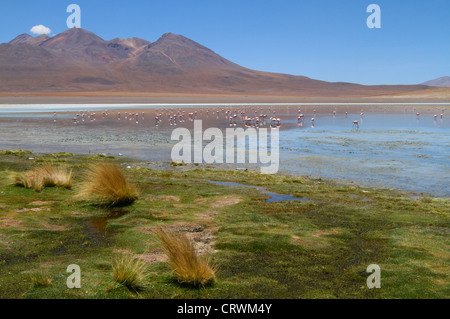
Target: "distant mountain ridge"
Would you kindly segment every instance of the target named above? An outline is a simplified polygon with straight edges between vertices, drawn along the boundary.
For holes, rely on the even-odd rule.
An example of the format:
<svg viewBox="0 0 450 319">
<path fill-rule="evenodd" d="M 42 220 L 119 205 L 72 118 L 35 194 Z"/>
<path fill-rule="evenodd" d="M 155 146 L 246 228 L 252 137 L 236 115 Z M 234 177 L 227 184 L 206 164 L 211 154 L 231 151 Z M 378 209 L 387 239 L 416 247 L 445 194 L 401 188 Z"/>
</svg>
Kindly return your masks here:
<svg viewBox="0 0 450 319">
<path fill-rule="evenodd" d="M 370 96 L 391 94 L 428 89 L 427 85 L 387 85 L 367 86 L 350 83 L 333 83 L 311 79 L 307 77 L 257 71 L 240 66 L 222 57 L 206 47 L 181 35 L 166 33 L 153 43 L 139 38 L 105 40 L 90 31 L 73 28 L 51 37 L 41 36 L 35 38 L 25 34 L 20 35 L 8 43 L 0 44 L 0 92 L 60 92 L 105 91 L 196 93 L 285 95 L 300 96 Z"/>
<path fill-rule="evenodd" d="M 11 44 L 17 44 L 24 43 L 38 46 L 38 45 L 51 38 L 47 35 L 42 35 L 35 37 L 33 37 L 28 34 L 21 34 L 14 39 L 9 42 Z"/>
<path fill-rule="evenodd" d="M 422 83 L 425 85 L 436 87 L 450 87 L 450 76 L 445 76 L 432 80 Z"/>
</svg>

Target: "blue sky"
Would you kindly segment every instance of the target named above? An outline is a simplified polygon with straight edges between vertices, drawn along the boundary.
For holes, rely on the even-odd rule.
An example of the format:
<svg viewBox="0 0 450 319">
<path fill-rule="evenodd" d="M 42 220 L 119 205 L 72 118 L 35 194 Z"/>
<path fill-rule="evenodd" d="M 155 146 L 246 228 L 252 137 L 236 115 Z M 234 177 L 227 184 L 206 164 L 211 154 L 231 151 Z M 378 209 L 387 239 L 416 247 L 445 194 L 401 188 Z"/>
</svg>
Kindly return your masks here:
<svg viewBox="0 0 450 319">
<path fill-rule="evenodd" d="M 42 24 L 52 30 L 51 36 L 66 30 L 67 6 L 72 3 L 78 4 L 82 11 L 82 28 L 92 31 L 106 40 L 137 36 L 153 42 L 166 32 L 181 34 L 213 50 L 227 59 L 246 67 L 259 70 L 300 75 L 327 81 L 341 81 L 368 84 L 414 84 L 450 74 L 450 0 L 370 0 L 289 0 L 140 0 L 134 1 L 112 0 L 16 0 L 2 1 L 0 13 L 0 42 L 7 42 L 19 34 L 28 33 L 33 26 Z M 381 29 L 369 29 L 366 24 L 367 17 L 366 8 L 371 2 L 381 6 Z"/>
</svg>

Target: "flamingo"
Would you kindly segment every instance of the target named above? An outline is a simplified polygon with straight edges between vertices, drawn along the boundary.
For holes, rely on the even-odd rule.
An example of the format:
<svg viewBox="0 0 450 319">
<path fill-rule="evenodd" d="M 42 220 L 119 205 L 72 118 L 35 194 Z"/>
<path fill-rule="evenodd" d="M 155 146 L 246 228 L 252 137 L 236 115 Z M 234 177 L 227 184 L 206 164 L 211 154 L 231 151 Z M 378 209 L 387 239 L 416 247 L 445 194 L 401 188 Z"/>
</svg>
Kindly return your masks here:
<svg viewBox="0 0 450 319">
<path fill-rule="evenodd" d="M 271 127 L 273 128 L 280 127 L 281 125 L 281 120 L 282 119 L 278 118 L 273 117 L 272 120 Z"/>
</svg>

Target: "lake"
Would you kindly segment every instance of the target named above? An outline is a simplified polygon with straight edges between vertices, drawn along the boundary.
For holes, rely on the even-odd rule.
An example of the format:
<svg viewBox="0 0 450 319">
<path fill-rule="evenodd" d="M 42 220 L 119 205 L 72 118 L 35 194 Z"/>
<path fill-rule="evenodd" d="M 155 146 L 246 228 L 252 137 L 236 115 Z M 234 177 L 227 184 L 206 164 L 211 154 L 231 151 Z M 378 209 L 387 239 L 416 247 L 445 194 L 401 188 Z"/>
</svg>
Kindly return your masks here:
<svg viewBox="0 0 450 319">
<path fill-rule="evenodd" d="M 359 185 L 399 189 L 445 197 L 450 196 L 450 137 L 449 104 L 341 104 L 306 104 L 251 104 L 233 105 L 227 104 L 139 105 L 135 104 L 121 105 L 5 105 L 0 108 L 0 149 L 24 149 L 36 152 L 56 152 L 63 151 L 83 154 L 104 153 L 115 155 L 121 154 L 130 157 L 152 161 L 170 161 L 170 150 L 176 142 L 169 139 L 174 127 L 192 128 L 192 119 L 202 119 L 204 128 L 215 127 L 223 129 L 230 126 L 229 115 L 237 115 L 231 126 L 244 127 L 241 113 L 251 117 L 263 115 L 281 118 L 280 137 L 280 172 L 353 182 Z M 183 116 L 184 121 L 171 121 L 168 116 Z M 301 122 L 298 118 L 300 113 L 304 115 Z M 160 122 L 154 119 L 160 115 Z"/>
</svg>

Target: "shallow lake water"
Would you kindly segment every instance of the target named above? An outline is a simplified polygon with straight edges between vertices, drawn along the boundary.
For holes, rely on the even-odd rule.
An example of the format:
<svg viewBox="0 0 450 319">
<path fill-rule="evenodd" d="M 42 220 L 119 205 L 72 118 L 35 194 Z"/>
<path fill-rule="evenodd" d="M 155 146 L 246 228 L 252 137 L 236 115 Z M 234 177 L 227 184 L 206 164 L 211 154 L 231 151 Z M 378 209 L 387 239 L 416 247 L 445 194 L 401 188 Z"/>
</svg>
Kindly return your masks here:
<svg viewBox="0 0 450 319">
<path fill-rule="evenodd" d="M 339 115 L 335 116 L 325 115 L 316 115 L 314 128 L 308 123 L 298 129 L 292 129 L 281 133 L 281 162 L 283 168 L 305 175 L 317 176 L 341 180 L 356 181 L 363 185 L 390 188 L 398 188 L 442 196 L 449 196 L 450 164 L 450 121 L 444 117 L 434 120 L 434 116 L 429 114 L 417 116 L 411 113 L 370 113 L 364 115 L 362 120 L 359 114 Z M 359 121 L 359 130 L 351 124 L 355 120 Z"/>
<path fill-rule="evenodd" d="M 60 106 L 30 106 L 19 109 L 12 107 L 0 109 L 0 149 L 25 149 L 37 152 L 56 152 L 63 151 L 83 154 L 104 153 L 115 155 L 121 154 L 125 156 L 152 161 L 170 161 L 171 148 L 177 142 L 170 139 L 173 128 L 182 126 L 192 129 L 193 125 L 187 114 L 192 113 L 191 119 L 203 119 L 203 130 L 209 127 L 228 128 L 230 124 L 226 111 L 240 115 L 241 110 L 250 116 L 265 114 L 281 118 L 280 139 L 280 172 L 354 182 L 360 185 L 388 188 L 395 188 L 446 197 L 450 195 L 450 116 L 449 105 L 432 108 L 425 105 L 406 105 L 402 108 L 391 108 L 387 105 L 369 106 L 342 105 L 260 106 L 253 105 L 235 106 L 189 105 L 181 107 L 161 106 L 91 106 L 66 107 Z M 185 112 L 184 121 L 170 126 L 169 115 Z M 82 111 L 87 116 L 75 124 L 73 118 Z M 245 127 L 239 115 L 231 126 Z M 155 117 L 162 113 L 160 122 L 156 125 Z M 299 109 L 304 116 L 302 121 L 298 121 Z M 117 112 L 121 112 L 120 121 Z M 358 126 L 352 122 L 358 120 Z M 93 121 L 92 112 L 96 113 Z"/>
</svg>

